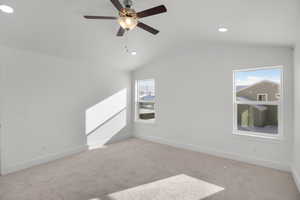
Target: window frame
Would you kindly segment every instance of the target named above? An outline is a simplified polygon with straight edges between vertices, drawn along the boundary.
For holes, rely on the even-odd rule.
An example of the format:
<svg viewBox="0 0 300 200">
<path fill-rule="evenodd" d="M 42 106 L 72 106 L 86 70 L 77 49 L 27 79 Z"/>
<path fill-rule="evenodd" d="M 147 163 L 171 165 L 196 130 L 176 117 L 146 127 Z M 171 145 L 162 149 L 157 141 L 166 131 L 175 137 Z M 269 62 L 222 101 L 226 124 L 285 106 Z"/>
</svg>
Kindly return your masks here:
<svg viewBox="0 0 300 200">
<path fill-rule="evenodd" d="M 144 120 L 140 119 L 139 114 L 139 103 L 147 102 L 151 102 L 153 101 L 140 101 L 139 98 L 139 81 L 148 81 L 153 80 L 154 82 L 154 91 L 156 96 L 156 82 L 154 78 L 148 78 L 146 79 L 139 79 L 135 80 L 134 85 L 135 83 L 135 101 L 134 120 L 135 122 L 144 123 L 148 124 L 147 123 L 151 124 L 155 123 L 156 119 L 156 115 L 154 119 L 150 120 Z M 153 102 L 155 106 L 156 103 L 156 98 Z M 154 111 L 156 114 L 155 110 L 155 107 L 154 106 Z"/>
<path fill-rule="evenodd" d="M 247 136 L 259 138 L 271 139 L 280 140 L 284 139 L 283 128 L 284 127 L 283 120 L 283 116 L 284 94 L 284 67 L 282 66 L 269 66 L 265 67 L 245 68 L 234 70 L 233 71 L 233 124 L 233 128 L 232 135 Z M 272 102 L 266 101 L 237 101 L 236 96 L 236 78 L 235 76 L 236 72 L 243 72 L 261 70 L 267 70 L 270 69 L 280 69 L 281 71 L 280 84 L 279 91 L 280 99 L 277 101 Z M 277 116 L 278 114 L 278 132 L 276 135 L 272 135 L 267 133 L 259 132 L 246 131 L 238 130 L 237 110 L 237 106 L 240 104 L 251 105 L 277 105 L 278 107 Z"/>
</svg>

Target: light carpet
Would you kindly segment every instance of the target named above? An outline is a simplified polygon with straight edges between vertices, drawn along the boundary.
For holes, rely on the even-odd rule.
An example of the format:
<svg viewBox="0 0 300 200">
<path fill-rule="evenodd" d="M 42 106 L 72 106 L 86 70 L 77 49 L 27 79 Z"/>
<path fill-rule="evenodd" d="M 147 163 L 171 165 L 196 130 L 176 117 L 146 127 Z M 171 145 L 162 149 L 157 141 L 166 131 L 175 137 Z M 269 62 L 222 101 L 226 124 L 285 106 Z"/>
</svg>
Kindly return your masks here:
<svg viewBox="0 0 300 200">
<path fill-rule="evenodd" d="M 198 200 L 203 199 L 214 194 L 224 190 L 224 188 L 218 186 L 195 178 L 183 174 L 181 175 L 175 176 L 165 179 L 150 183 L 119 192 L 108 195 L 111 200 Z"/>
<path fill-rule="evenodd" d="M 12 174 L 0 177 L 0 200 L 106 200 L 107 195 L 120 195 L 120 192 L 128 190 L 136 192 L 139 190 L 145 191 L 145 193 L 150 194 L 147 184 L 163 180 L 167 180 L 172 177 L 184 174 L 191 177 L 226 189 L 213 194 L 200 200 L 300 200 L 300 195 L 290 173 L 272 169 L 266 168 L 226 159 L 154 143 L 137 139 L 131 139 L 120 143 L 109 145 L 105 148 L 96 149 L 46 164 L 38 166 Z M 200 182 L 195 181 L 195 186 L 199 188 Z M 171 191 L 171 187 L 166 185 L 167 191 Z M 173 184 L 177 191 L 179 185 Z M 159 183 L 164 186 L 165 181 Z M 193 194 L 195 189 L 191 188 Z M 139 199 L 144 200 L 144 196 Z M 185 194 L 189 193 L 184 190 Z M 136 188 L 132 190 L 129 188 Z"/>
</svg>

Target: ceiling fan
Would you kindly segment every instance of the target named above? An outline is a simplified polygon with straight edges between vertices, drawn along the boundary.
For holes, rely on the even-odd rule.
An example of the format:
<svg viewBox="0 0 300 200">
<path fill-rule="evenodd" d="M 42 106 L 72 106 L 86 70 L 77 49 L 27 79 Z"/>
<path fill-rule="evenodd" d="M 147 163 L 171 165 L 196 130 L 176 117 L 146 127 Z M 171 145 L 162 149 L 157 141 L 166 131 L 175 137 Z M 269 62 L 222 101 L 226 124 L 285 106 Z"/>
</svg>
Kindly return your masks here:
<svg viewBox="0 0 300 200">
<path fill-rule="evenodd" d="M 166 6 L 162 5 L 145 10 L 140 12 L 136 12 L 135 10 L 131 8 L 132 6 L 132 1 L 130 0 L 124 0 L 124 3 L 125 7 L 123 7 L 119 0 L 111 0 L 111 1 L 114 6 L 119 12 L 119 17 L 109 16 L 84 16 L 84 18 L 89 19 L 98 19 L 113 20 L 117 20 L 120 25 L 120 27 L 117 33 L 117 36 L 123 36 L 126 30 L 127 31 L 134 29 L 132 28 L 138 27 L 155 35 L 159 33 L 159 31 L 154 28 L 139 21 L 139 19 L 146 17 L 155 15 L 167 12 Z"/>
</svg>

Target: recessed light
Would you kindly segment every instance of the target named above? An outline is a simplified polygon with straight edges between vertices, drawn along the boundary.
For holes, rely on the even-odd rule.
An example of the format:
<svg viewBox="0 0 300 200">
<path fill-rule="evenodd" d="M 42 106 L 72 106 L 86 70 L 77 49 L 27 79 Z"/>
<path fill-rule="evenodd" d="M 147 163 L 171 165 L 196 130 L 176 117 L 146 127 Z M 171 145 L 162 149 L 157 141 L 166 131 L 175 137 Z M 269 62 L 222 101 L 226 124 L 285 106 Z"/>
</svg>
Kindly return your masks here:
<svg viewBox="0 0 300 200">
<path fill-rule="evenodd" d="M 218 28 L 218 31 L 221 32 L 227 32 L 228 30 L 228 29 L 224 27 L 222 27 Z"/>
<path fill-rule="evenodd" d="M 132 51 L 131 54 L 132 55 L 137 55 L 137 52 L 136 51 Z"/>
<path fill-rule="evenodd" d="M 10 14 L 14 12 L 14 9 L 11 7 L 7 5 L 0 5 L 0 9 L 2 12 L 9 13 Z"/>
</svg>

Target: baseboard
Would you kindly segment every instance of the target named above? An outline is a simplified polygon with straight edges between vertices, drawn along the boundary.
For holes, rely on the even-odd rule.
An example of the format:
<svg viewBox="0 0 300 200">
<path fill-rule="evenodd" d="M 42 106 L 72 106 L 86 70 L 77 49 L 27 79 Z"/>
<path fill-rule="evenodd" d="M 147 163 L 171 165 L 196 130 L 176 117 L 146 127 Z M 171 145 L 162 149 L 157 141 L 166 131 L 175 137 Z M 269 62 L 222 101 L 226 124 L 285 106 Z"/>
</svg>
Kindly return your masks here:
<svg viewBox="0 0 300 200">
<path fill-rule="evenodd" d="M 300 192 L 300 174 L 297 174 L 299 173 L 295 170 L 296 169 L 292 167 L 292 171 L 293 177 L 299 192 Z"/>
<path fill-rule="evenodd" d="M 67 149 L 62 152 L 53 154 L 49 154 L 45 156 L 41 157 L 28 161 L 10 166 L 6 167 L 3 167 L 1 174 L 1 175 L 5 175 L 11 173 L 25 169 L 38 165 L 46 163 L 72 155 L 82 152 L 88 149 L 87 146 L 88 145 L 83 145 L 79 146 Z"/>
<path fill-rule="evenodd" d="M 268 160 L 262 160 L 250 157 L 247 157 L 233 153 L 220 151 L 206 148 L 202 148 L 202 147 L 191 144 L 182 144 L 172 141 L 158 137 L 151 136 L 135 135 L 136 138 L 142 139 L 150 141 L 167 145 L 175 147 L 189 150 L 208 154 L 220 157 L 252 164 L 261 166 L 280 170 L 289 172 L 291 171 L 290 166 L 290 165 L 282 163 L 280 163 Z"/>
</svg>

